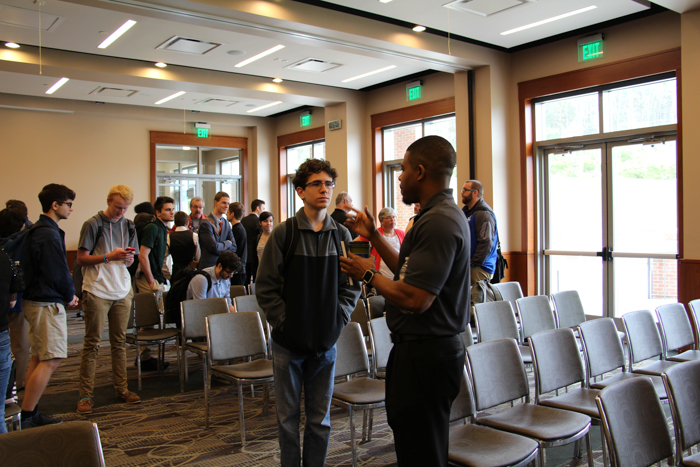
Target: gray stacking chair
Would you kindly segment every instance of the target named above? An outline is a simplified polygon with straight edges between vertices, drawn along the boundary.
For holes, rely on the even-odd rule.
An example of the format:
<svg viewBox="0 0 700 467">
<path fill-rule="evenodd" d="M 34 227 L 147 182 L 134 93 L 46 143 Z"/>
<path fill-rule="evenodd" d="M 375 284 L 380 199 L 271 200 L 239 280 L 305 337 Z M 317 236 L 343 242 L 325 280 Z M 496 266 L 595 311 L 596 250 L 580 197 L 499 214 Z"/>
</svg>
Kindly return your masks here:
<svg viewBox="0 0 700 467">
<path fill-rule="evenodd" d="M 696 349 L 700 349 L 700 299 L 696 299 L 689 302 L 689 308 L 691 311 L 692 317 L 692 321 L 694 329 L 696 342 Z"/>
<path fill-rule="evenodd" d="M 271 359 L 271 345 L 270 336 L 271 332 L 269 324 L 266 319 L 266 314 L 259 305 L 256 297 L 253 293 L 249 295 L 239 296 L 232 299 L 232 301 L 237 312 L 248 311 L 255 311 L 259 313 L 263 327 L 267 344 L 268 354 Z"/>
<path fill-rule="evenodd" d="M 507 338 L 512 338 L 518 340 L 519 334 L 512 303 L 508 301 L 497 301 L 475 304 L 475 321 L 477 332 L 477 342 L 483 342 Z M 518 344 L 524 364 L 532 364 L 532 357 L 529 346 Z"/>
<path fill-rule="evenodd" d="M 452 405 L 450 415 L 450 423 L 464 419 L 465 423 L 450 428 L 448 460 L 452 464 L 473 467 L 505 466 L 516 467 L 526 466 L 536 459 L 538 452 L 538 443 L 531 439 L 526 437 L 474 424 L 472 419 L 476 414 L 473 396 L 467 373 L 465 369 L 463 376 L 459 393 Z"/>
<path fill-rule="evenodd" d="M 264 383 L 264 415 L 268 415 L 268 389 L 269 383 L 273 382 L 273 366 L 272 361 L 267 359 L 267 348 L 260 316 L 257 312 L 238 312 L 206 316 L 206 325 L 208 342 L 208 366 L 211 370 L 208 374 L 205 384 L 205 428 L 209 427 L 209 406 L 212 375 L 235 383 L 238 389 L 241 444 L 245 444 L 244 398 L 242 389 L 244 384 Z M 221 365 L 212 365 L 218 361 L 229 360 L 256 356 L 260 355 L 264 357 L 242 363 Z"/>
<path fill-rule="evenodd" d="M 250 283 L 248 286 L 248 295 L 255 295 L 255 283 Z"/>
<path fill-rule="evenodd" d="M 350 317 L 350 322 L 355 322 L 359 324 L 362 330 L 363 336 L 368 337 L 369 335 L 369 318 L 363 299 L 358 299 L 355 307 Z"/>
<path fill-rule="evenodd" d="M 384 316 L 373 319 L 369 322 L 370 335 L 373 349 L 372 358 L 372 373 L 375 378 L 384 380 L 386 377 L 386 368 L 388 361 L 389 355 L 393 346 L 391 339 L 391 334 L 386 323 L 386 318 Z"/>
<path fill-rule="evenodd" d="M 203 380 L 206 385 L 208 371 L 206 354 L 207 354 L 206 329 L 206 317 L 213 314 L 228 313 L 229 311 L 228 304 L 225 298 L 208 298 L 210 299 L 192 300 L 186 300 L 181 303 L 181 319 L 182 327 L 181 331 L 182 339 L 180 348 L 183 367 L 184 378 L 180 379 L 181 387 L 181 392 L 184 392 L 184 382 L 188 380 L 188 368 L 187 351 L 193 352 L 202 358 L 203 366 Z M 197 342 L 187 342 L 189 339 L 197 339 Z"/>
<path fill-rule="evenodd" d="M 523 298 L 524 296 L 519 282 L 514 281 L 510 282 L 503 282 L 495 284 L 492 284 L 492 287 L 500 292 L 502 300 L 514 302 L 516 299 Z"/>
<path fill-rule="evenodd" d="M 460 337 L 462 340 L 464 344 L 465 348 L 475 344 L 471 326 L 467 324 L 464 332 L 460 333 Z"/>
<path fill-rule="evenodd" d="M 476 412 L 480 412 L 499 405 L 525 398 L 527 403 L 516 404 L 512 407 L 492 415 L 481 415 L 476 417 L 476 423 L 528 437 L 539 443 L 539 466 L 546 466 L 544 448 L 564 445 L 578 441 L 585 437 L 590 452 L 590 431 L 591 421 L 589 416 L 579 413 L 531 404 L 528 380 L 516 342 L 513 338 L 480 343 L 467 348 L 467 365 L 474 391 Z M 593 459 L 589 452 L 588 461 L 589 467 L 593 467 Z"/>
<path fill-rule="evenodd" d="M 385 298 L 379 295 L 377 296 L 372 296 L 367 298 L 367 302 L 368 312 L 370 319 L 378 318 L 384 316 L 385 308 Z"/>
<path fill-rule="evenodd" d="M 232 299 L 239 296 L 243 296 L 247 295 L 247 288 L 243 285 L 231 285 L 230 288 L 230 298 Z"/>
<path fill-rule="evenodd" d="M 663 353 L 663 348 L 657 325 L 650 310 L 641 310 L 627 313 L 622 316 L 623 323 L 625 328 L 629 347 L 629 369 L 634 373 L 639 373 L 659 376 L 677 363 L 663 360 L 659 360 L 642 367 L 634 368 L 634 365 L 645 360 L 657 357 L 661 357 Z"/>
<path fill-rule="evenodd" d="M 558 328 L 574 328 L 586 321 L 585 313 L 577 290 L 566 291 L 558 292 L 551 295 L 552 301 L 554 305 L 555 315 Z"/>
<path fill-rule="evenodd" d="M 691 466 L 696 467 L 700 466 L 700 452 L 693 455 L 684 456 L 684 452 L 700 442 L 700 425 L 698 421 L 700 417 L 700 361 L 696 360 L 674 366 L 666 372 L 663 376 L 669 398 L 675 432 L 676 448 L 676 465 Z"/>
<path fill-rule="evenodd" d="M 700 359 L 700 353 L 695 345 L 695 339 L 690 319 L 684 306 L 679 303 L 674 303 L 660 306 L 656 308 L 656 313 L 660 323 L 664 354 L 664 359 L 672 361 L 681 362 Z M 689 346 L 694 348 L 675 355 L 669 355 L 669 351 L 674 351 Z"/>
<path fill-rule="evenodd" d="M 666 459 L 673 460 L 673 449 L 665 415 L 652 382 L 646 378 L 635 378 L 614 384 L 602 390 L 596 401 L 599 408 L 613 467 L 637 467 L 648 466 Z"/>
<path fill-rule="evenodd" d="M 588 372 L 589 387 L 596 389 L 602 389 L 610 385 L 624 380 L 642 377 L 650 378 L 653 382 L 658 395 L 661 400 L 667 399 L 666 391 L 661 377 L 629 372 L 625 365 L 624 351 L 618 335 L 617 328 L 612 318 L 602 318 L 587 321 L 579 326 L 579 331 L 583 344 Z M 622 371 L 597 382 L 595 378 L 619 369 Z M 590 382 L 590 378 L 595 379 Z"/>
<path fill-rule="evenodd" d="M 553 311 L 548 297 L 543 295 L 526 297 L 515 300 L 521 322 L 522 342 L 526 342 L 528 337 L 539 332 L 556 328 L 556 323 Z"/>
<path fill-rule="evenodd" d="M 359 323 L 350 322 L 342 331 L 337 343 L 337 357 L 335 369 L 335 376 L 352 378 L 345 382 L 335 384 L 331 404 L 348 409 L 349 413 L 351 441 L 353 462 L 353 467 L 357 467 L 357 455 L 355 441 L 355 434 L 354 411 L 359 410 L 370 410 L 368 440 L 371 440 L 372 420 L 372 413 L 373 409 L 385 406 L 385 382 L 368 377 L 370 368 L 368 358 L 366 346 Z M 359 374 L 367 377 L 354 377 Z"/>
</svg>

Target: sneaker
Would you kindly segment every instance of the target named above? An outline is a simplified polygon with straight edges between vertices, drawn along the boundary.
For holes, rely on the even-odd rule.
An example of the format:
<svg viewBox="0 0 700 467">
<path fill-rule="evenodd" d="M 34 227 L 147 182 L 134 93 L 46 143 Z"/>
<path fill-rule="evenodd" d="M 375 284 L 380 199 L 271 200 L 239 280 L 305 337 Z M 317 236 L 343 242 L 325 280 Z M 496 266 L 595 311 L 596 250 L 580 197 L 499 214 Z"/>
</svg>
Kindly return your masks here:
<svg viewBox="0 0 700 467">
<path fill-rule="evenodd" d="M 48 425 L 64 423 L 62 422 L 64 421 L 44 414 L 38 413 L 37 414 L 21 423 L 21 430 L 37 427 Z"/>
<path fill-rule="evenodd" d="M 140 397 L 136 394 L 127 390 L 125 393 L 116 395 L 117 398 L 129 404 L 140 403 L 141 401 Z"/>
<path fill-rule="evenodd" d="M 82 414 L 87 414 L 92 413 L 93 409 L 94 403 L 91 398 L 81 398 L 78 403 L 77 408 L 77 413 Z"/>
<path fill-rule="evenodd" d="M 158 361 L 155 357 L 151 357 L 149 360 L 141 361 L 141 367 L 142 371 L 157 371 L 158 369 Z M 164 362 L 163 365 L 163 370 L 167 369 L 168 368 L 170 363 L 168 362 Z"/>
</svg>

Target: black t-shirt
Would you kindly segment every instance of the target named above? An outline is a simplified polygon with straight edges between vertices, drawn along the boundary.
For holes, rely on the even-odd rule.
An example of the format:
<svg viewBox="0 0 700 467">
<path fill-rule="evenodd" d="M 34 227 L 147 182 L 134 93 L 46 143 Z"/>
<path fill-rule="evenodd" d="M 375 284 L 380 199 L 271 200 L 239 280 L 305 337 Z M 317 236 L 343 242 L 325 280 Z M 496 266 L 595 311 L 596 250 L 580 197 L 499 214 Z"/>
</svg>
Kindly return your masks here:
<svg viewBox="0 0 700 467">
<path fill-rule="evenodd" d="M 406 235 L 400 249 L 397 270 L 394 280 L 403 279 L 405 283 L 427 291 L 437 296 L 429 308 L 421 314 L 407 313 L 387 302 L 386 307 L 387 324 L 393 333 L 408 335 L 437 336 L 452 336 L 464 331 L 469 317 L 469 280 L 470 238 L 467 222 L 462 212 L 454 201 L 451 188 L 437 193 L 421 208 L 421 212 L 416 216 L 413 227 Z"/>
<path fill-rule="evenodd" d="M 11 295 L 17 293 L 19 284 L 15 278 L 11 266 L 11 260 L 5 251 L 0 250 L 0 332 L 7 331 L 9 326 L 9 319 L 10 301 Z"/>
</svg>

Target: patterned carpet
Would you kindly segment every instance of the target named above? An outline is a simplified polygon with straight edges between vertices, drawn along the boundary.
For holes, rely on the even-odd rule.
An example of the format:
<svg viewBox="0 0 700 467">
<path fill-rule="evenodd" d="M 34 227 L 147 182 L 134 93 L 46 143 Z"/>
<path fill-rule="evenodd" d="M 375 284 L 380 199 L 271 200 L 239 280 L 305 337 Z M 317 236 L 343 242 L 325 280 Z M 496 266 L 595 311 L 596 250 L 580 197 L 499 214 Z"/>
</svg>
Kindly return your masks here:
<svg viewBox="0 0 700 467">
<path fill-rule="evenodd" d="M 194 354 L 188 354 L 190 380 L 186 384 L 184 393 L 180 394 L 176 357 L 173 346 L 168 347 L 165 359 L 172 364 L 163 374 L 148 372 L 143 374 L 143 390 L 137 392 L 136 367 L 129 366 L 129 386 L 143 398 L 142 403 L 133 405 L 119 403 L 113 392 L 108 342 L 103 341 L 98 360 L 94 413 L 83 417 L 75 412 L 78 396 L 78 373 L 81 345 L 76 338 L 82 333 L 82 320 L 70 315 L 69 322 L 70 343 L 68 358 L 54 374 L 40 405 L 41 412 L 58 416 L 66 421 L 84 419 L 94 422 L 99 428 L 107 465 L 111 467 L 126 466 L 279 466 L 279 457 L 274 406 L 274 390 L 270 390 L 270 413 L 263 416 L 262 388 L 257 386 L 254 398 L 249 388 L 244 391 L 245 403 L 246 445 L 241 447 L 239 430 L 238 399 L 236 389 L 222 382 L 213 382 L 210 428 L 204 430 L 204 404 L 201 362 Z M 359 466 L 390 466 L 396 464 L 392 432 L 387 424 L 385 410 L 375 411 L 372 441 L 358 446 Z M 343 409 L 333 408 L 331 412 L 332 433 L 326 465 L 352 466 L 348 413 Z M 572 460 L 572 446 L 547 449 L 547 465 L 587 465 L 586 457 Z M 595 466 L 602 465 L 599 427 L 592 427 Z M 126 357 L 133 363 L 137 350 L 130 348 Z M 361 438 L 361 417 L 357 417 L 357 438 Z"/>
</svg>

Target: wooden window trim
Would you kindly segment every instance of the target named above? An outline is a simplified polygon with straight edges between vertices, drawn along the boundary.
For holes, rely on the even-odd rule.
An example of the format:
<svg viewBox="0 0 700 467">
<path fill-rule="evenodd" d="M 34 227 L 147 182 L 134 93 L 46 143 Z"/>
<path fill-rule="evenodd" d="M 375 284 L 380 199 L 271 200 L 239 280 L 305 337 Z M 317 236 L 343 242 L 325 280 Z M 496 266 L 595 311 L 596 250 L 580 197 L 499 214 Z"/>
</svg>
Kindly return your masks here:
<svg viewBox="0 0 700 467">
<path fill-rule="evenodd" d="M 319 127 L 284 135 L 277 136 L 278 155 L 278 164 L 279 184 L 280 188 L 278 193 L 279 197 L 279 211 L 278 215 L 279 223 L 287 219 L 288 203 L 287 194 L 288 188 L 287 175 L 287 156 L 286 147 L 299 144 L 325 139 L 325 127 Z"/>
</svg>

